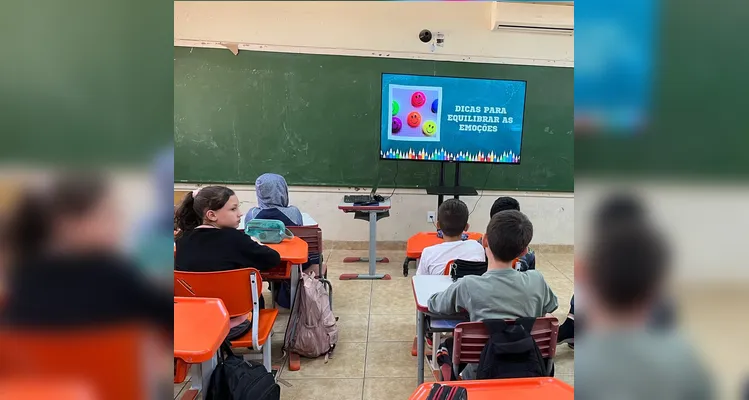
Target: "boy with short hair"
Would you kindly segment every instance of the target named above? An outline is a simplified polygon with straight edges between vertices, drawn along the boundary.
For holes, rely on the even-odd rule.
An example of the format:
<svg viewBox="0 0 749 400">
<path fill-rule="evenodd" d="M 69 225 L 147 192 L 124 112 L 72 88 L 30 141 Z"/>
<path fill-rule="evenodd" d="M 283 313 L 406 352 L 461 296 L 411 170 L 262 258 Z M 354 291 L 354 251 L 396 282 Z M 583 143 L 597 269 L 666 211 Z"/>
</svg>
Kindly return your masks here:
<svg viewBox="0 0 749 400">
<path fill-rule="evenodd" d="M 533 235 L 533 226 L 525 215 L 515 210 L 500 211 L 492 217 L 483 240 L 488 260 L 488 271 L 481 276 L 471 275 L 463 277 L 442 292 L 434 294 L 428 301 L 429 312 L 442 315 L 459 314 L 464 310 L 468 312 L 471 321 L 480 321 L 490 319 L 515 319 L 523 317 L 541 317 L 556 310 L 558 306 L 557 298 L 539 271 L 531 270 L 521 272 L 512 268 L 513 260 L 525 253 Z M 474 379 L 477 365 L 469 364 L 460 375 L 465 379 Z"/>
<path fill-rule="evenodd" d="M 416 275 L 444 275 L 445 266 L 449 261 L 458 259 L 466 261 L 485 261 L 486 257 L 484 249 L 482 245 L 473 240 L 463 240 L 462 235 L 469 227 L 468 221 L 469 211 L 465 203 L 457 199 L 448 199 L 440 205 L 437 217 L 437 226 L 443 233 L 443 242 L 439 244 L 425 248 L 422 253 Z"/>
<path fill-rule="evenodd" d="M 433 295 L 428 302 L 429 312 L 437 314 L 457 314 L 465 310 L 469 313 L 470 321 L 480 321 L 486 319 L 514 319 L 522 317 L 541 317 L 556 310 L 558 306 L 557 298 L 539 271 L 534 270 L 519 272 L 512 268 L 512 261 L 525 253 L 533 235 L 533 226 L 526 216 L 519 211 L 509 210 L 497 213 L 492 217 L 483 240 L 488 260 L 488 271 L 480 276 L 465 276 L 442 292 Z"/>
<path fill-rule="evenodd" d="M 582 350 L 576 355 L 575 366 L 576 376 L 575 399 L 617 398 L 640 399 L 713 399 L 714 395 L 711 380 L 701 361 L 684 336 L 674 329 L 651 329 L 652 314 L 662 297 L 661 290 L 666 284 L 669 270 L 666 244 L 660 233 L 645 219 L 631 219 L 611 224 L 595 233 L 587 256 L 577 261 L 576 277 L 586 294 L 584 314 L 586 327 L 577 346 Z"/>
<path fill-rule="evenodd" d="M 511 197 L 506 196 L 497 198 L 490 209 L 490 218 L 501 211 L 512 210 L 520 211 L 520 205 L 518 201 Z M 519 263 L 516 267 L 519 271 L 535 270 L 535 253 L 529 247 L 527 251 L 523 256 L 518 258 Z"/>
</svg>

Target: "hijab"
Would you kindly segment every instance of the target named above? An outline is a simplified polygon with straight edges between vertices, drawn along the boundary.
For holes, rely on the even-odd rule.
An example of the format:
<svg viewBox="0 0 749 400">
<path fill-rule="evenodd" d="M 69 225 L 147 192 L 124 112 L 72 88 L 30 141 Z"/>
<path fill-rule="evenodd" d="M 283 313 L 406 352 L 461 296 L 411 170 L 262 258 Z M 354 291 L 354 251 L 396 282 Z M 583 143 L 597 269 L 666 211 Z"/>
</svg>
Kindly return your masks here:
<svg viewBox="0 0 749 400">
<path fill-rule="evenodd" d="M 284 178 L 277 174 L 267 173 L 258 177 L 255 183 L 255 187 L 258 205 L 250 210 L 246 218 L 248 220 L 254 219 L 260 211 L 270 209 L 276 209 L 280 211 L 294 223 L 301 226 L 303 223 L 302 213 L 297 208 L 289 205 L 289 200 L 288 187 Z"/>
</svg>

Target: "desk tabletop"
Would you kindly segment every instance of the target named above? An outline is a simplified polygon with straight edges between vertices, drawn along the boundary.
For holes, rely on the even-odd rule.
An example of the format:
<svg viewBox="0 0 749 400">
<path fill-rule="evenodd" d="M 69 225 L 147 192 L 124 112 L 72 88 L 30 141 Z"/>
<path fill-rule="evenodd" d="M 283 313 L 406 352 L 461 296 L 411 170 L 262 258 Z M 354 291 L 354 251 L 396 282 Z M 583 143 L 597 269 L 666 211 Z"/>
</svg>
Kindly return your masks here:
<svg viewBox="0 0 749 400">
<path fill-rule="evenodd" d="M 338 207 L 339 209 L 347 212 L 358 211 L 388 211 L 391 207 L 391 203 L 390 199 L 386 199 L 377 205 L 358 206 L 353 203 L 349 203 L 341 202 Z"/>
<path fill-rule="evenodd" d="M 303 221 L 303 226 L 318 226 L 318 224 L 310 215 L 306 213 L 302 213 Z"/>
<path fill-rule="evenodd" d="M 280 243 L 276 244 L 264 244 L 267 246 L 277 251 L 280 256 L 282 261 L 288 262 L 294 264 L 302 264 L 308 262 L 308 244 L 302 239 L 298 237 L 292 237 L 294 238 L 284 240 Z"/>
<path fill-rule="evenodd" d="M 492 400 L 503 398 L 518 400 L 545 400 L 549 399 L 562 400 L 574 400 L 574 391 L 573 387 L 556 378 L 542 377 L 544 378 L 530 378 L 460 381 L 447 383 L 466 388 L 469 400 Z M 434 382 L 421 384 L 412 395 L 409 400 L 426 400 Z"/>
<path fill-rule="evenodd" d="M 196 298 L 174 297 L 174 357 L 179 358 L 188 363 L 200 363 L 210 360 L 217 351 L 229 332 L 229 314 L 222 301 L 214 298 Z"/>
<path fill-rule="evenodd" d="M 428 232 L 420 232 L 410 237 L 407 242 L 407 250 L 406 248 L 407 257 L 416 259 L 421 257 L 424 248 L 438 244 L 443 242 L 443 239 L 439 238 L 436 231 L 430 231 Z M 468 240 L 479 240 L 483 235 L 477 232 L 467 232 L 468 236 Z"/>
<path fill-rule="evenodd" d="M 8 380 L 0 381 L 0 398 L 4 399 L 25 400 L 50 399 L 61 400 L 93 400 L 97 398 L 95 390 L 84 382 L 47 380 L 46 377 L 41 385 L 38 379 L 20 380 Z"/>
<path fill-rule="evenodd" d="M 416 306 L 419 311 L 428 312 L 428 300 L 433 294 L 441 292 L 448 288 L 453 282 L 451 277 L 446 275 L 417 275 L 412 277 L 412 285 Z"/>
</svg>

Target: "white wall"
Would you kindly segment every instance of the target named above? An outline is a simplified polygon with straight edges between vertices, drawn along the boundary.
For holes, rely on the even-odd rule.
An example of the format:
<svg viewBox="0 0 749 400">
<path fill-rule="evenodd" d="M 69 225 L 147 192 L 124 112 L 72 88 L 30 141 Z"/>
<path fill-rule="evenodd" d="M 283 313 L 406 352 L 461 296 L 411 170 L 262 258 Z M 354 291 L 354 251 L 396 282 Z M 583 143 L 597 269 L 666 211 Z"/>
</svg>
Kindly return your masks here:
<svg viewBox="0 0 749 400">
<path fill-rule="evenodd" d="M 490 31 L 491 2 L 299 2 L 191 2 L 174 2 L 175 45 L 200 47 L 222 42 L 240 43 L 242 48 L 256 50 L 408 58 L 416 58 L 530 65 L 573 66 L 574 37 L 569 35 L 512 31 Z M 423 28 L 445 34 L 445 45 L 431 53 L 431 46 L 418 41 L 418 34 Z"/>
<path fill-rule="evenodd" d="M 492 2 L 175 2 L 174 25 L 176 46 L 199 47 L 222 47 L 220 43 L 237 43 L 239 49 L 282 52 L 406 58 L 564 67 L 573 67 L 574 36 L 542 33 L 489 30 Z M 574 244 L 574 197 L 572 193 L 496 192 L 487 191 L 476 206 L 470 220 L 474 230 L 481 231 L 486 227 L 490 207 L 495 198 L 502 194 L 516 197 L 535 225 L 534 244 L 569 245 Z M 368 230 L 364 221 L 356 221 L 336 208 L 342 196 L 354 192 L 349 188 L 327 188 L 291 187 L 292 203 L 313 216 L 324 229 L 326 240 L 367 241 Z M 433 229 L 426 219 L 427 212 L 436 210 L 437 196 L 427 196 L 423 190 L 400 189 L 395 192 L 391 217 L 378 222 L 378 240 L 404 241 L 415 232 Z M 434 49 L 418 40 L 418 33 L 422 28 L 445 34 L 445 45 Z M 231 186 L 238 193 L 245 212 L 256 203 L 252 186 Z M 473 209 L 479 197 L 464 197 L 469 209 Z M 177 185 L 176 189 L 195 189 L 193 185 Z M 380 194 L 389 194 L 388 189 L 382 189 Z"/>
</svg>

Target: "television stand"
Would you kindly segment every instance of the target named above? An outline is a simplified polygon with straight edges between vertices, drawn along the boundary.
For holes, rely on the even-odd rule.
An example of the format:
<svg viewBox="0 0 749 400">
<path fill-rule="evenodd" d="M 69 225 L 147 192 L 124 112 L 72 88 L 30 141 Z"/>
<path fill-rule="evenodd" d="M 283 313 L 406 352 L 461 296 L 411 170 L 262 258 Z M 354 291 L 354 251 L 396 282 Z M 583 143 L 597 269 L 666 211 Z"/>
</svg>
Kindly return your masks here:
<svg viewBox="0 0 749 400">
<path fill-rule="evenodd" d="M 454 186 L 445 186 L 445 162 L 440 162 L 440 171 L 439 186 L 426 187 L 427 194 L 432 195 L 438 195 L 438 208 L 442 204 L 445 195 L 452 196 L 457 200 L 461 196 L 475 196 L 479 194 L 474 187 L 462 186 L 460 184 L 460 163 L 456 163 L 455 169 Z"/>
<path fill-rule="evenodd" d="M 432 195 L 437 195 L 462 196 L 475 196 L 479 194 L 476 189 L 472 187 L 462 186 L 434 186 L 426 188 L 427 194 Z"/>
</svg>

